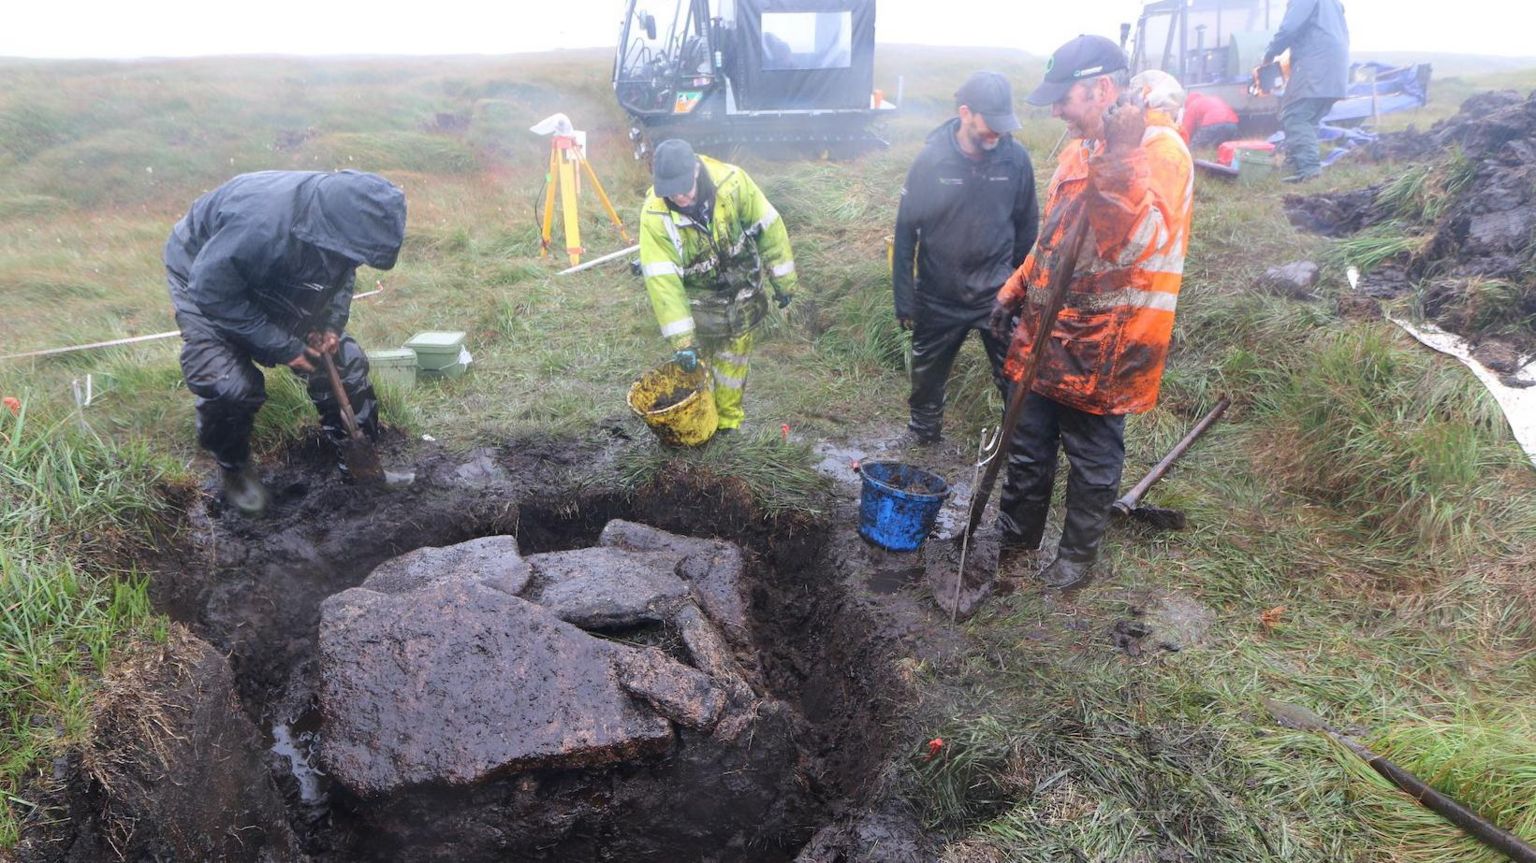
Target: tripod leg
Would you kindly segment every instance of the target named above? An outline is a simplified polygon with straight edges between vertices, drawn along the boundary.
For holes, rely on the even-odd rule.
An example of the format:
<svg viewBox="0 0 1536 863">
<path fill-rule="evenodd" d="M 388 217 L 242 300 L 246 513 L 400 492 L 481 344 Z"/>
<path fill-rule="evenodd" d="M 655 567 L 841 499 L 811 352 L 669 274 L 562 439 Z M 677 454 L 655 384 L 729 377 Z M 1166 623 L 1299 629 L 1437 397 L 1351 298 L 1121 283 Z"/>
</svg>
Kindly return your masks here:
<svg viewBox="0 0 1536 863">
<path fill-rule="evenodd" d="M 612 204 L 595 172 L 588 161 L 584 159 L 582 164 L 586 171 L 601 202 L 610 218 L 620 232 L 622 239 L 626 242 L 630 241 L 622 221 Z"/>
<path fill-rule="evenodd" d="M 581 246 L 575 170 L 574 163 L 570 159 L 559 158 L 560 187 L 567 252 L 572 266 L 579 264 L 583 250 Z"/>
<path fill-rule="evenodd" d="M 552 236 L 553 215 L 559 180 L 558 167 L 559 149 L 551 147 L 551 156 L 545 183 L 546 193 L 542 224 L 541 239 L 541 257 L 547 255 L 550 248 Z"/>
</svg>

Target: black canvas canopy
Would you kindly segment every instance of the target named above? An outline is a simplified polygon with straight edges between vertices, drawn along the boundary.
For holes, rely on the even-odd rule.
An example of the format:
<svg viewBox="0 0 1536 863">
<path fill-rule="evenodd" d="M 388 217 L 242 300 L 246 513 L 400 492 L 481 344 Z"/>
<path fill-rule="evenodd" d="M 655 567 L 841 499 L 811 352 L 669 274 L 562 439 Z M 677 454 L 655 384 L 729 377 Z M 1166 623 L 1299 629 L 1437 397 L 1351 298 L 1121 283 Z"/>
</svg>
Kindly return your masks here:
<svg viewBox="0 0 1536 863">
<path fill-rule="evenodd" d="M 733 78 L 738 109 L 750 111 L 868 109 L 873 88 L 873 66 L 875 43 L 875 0 L 738 0 L 737 18 L 739 53 Z"/>
</svg>

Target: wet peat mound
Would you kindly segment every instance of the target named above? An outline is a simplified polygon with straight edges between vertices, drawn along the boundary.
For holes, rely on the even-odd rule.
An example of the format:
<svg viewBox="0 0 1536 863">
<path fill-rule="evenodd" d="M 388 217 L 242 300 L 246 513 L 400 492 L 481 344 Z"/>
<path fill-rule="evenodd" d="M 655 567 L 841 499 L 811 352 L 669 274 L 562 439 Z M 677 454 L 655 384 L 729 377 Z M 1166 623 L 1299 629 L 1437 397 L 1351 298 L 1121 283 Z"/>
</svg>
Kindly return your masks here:
<svg viewBox="0 0 1536 863">
<path fill-rule="evenodd" d="M 1494 371 L 1509 374 L 1517 369 L 1518 358 L 1536 353 L 1536 92 L 1524 97 L 1512 90 L 1482 93 L 1465 101 L 1457 115 L 1437 123 L 1427 132 L 1409 131 L 1384 135 L 1368 153 L 1378 159 L 1415 162 L 1394 179 L 1369 188 L 1309 196 L 1287 196 L 1285 203 L 1289 218 L 1298 228 L 1341 239 L 1373 231 L 1388 241 L 1399 240 L 1404 248 L 1367 272 L 1360 289 L 1372 297 L 1391 298 L 1417 290 L 1424 316 L 1481 348 L 1479 358 Z"/>
<path fill-rule="evenodd" d="M 396 448 L 392 463 L 414 462 L 416 481 L 408 487 L 360 489 L 340 483 L 327 466 L 304 456 L 266 476 L 276 493 L 274 511 L 257 522 L 219 511 L 214 500 L 190 510 L 187 541 L 158 565 L 152 597 L 177 622 L 168 644 L 147 648 L 93 719 L 92 740 L 56 766 L 51 787 L 37 789 L 52 805 L 53 821 L 29 826 L 17 853 L 23 863 L 88 860 L 373 861 L 753 861 L 914 860 L 928 854 L 922 833 L 878 795 L 907 692 L 895 669 L 902 637 L 850 580 L 848 531 L 805 516 L 766 517 L 733 485 L 684 473 L 629 493 L 572 482 L 575 468 L 612 458 L 611 446 L 544 442 L 454 456 Z M 872 825 L 897 856 L 848 854 Z"/>
</svg>

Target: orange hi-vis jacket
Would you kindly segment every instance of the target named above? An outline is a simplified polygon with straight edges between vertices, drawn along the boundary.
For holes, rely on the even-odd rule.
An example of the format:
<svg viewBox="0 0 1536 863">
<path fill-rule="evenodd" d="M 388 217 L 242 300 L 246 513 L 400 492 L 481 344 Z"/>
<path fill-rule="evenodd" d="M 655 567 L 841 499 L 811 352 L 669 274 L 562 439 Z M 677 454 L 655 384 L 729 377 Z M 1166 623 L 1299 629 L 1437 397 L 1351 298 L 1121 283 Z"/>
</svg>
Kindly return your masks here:
<svg viewBox="0 0 1536 863">
<path fill-rule="evenodd" d="M 1141 147 L 1117 159 L 1105 155 L 1102 142 L 1079 142 L 1065 151 L 1049 184 L 1045 204 L 1046 219 L 1034 250 L 1004 285 L 997 299 L 1021 311 L 1003 372 L 1013 381 L 1020 380 L 1046 296 L 1052 263 L 1078 212 L 1085 206 L 1089 224 L 1073 278 L 1043 354 L 1033 391 L 1070 407 L 1099 415 L 1143 413 L 1155 405 L 1169 345 L 1191 225 L 1193 180 L 1191 156 L 1176 127 L 1160 112 L 1150 112 Z"/>
</svg>

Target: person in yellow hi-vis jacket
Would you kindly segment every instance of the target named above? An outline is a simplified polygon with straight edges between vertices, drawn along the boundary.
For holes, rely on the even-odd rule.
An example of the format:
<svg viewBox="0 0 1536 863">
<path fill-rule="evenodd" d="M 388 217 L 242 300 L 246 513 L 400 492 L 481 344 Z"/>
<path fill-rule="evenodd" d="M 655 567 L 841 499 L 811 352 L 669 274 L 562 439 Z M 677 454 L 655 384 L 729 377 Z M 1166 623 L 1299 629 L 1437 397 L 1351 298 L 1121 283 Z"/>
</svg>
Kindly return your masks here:
<svg viewBox="0 0 1536 863">
<path fill-rule="evenodd" d="M 780 309 L 788 306 L 798 285 L 788 234 L 779 214 L 743 169 L 695 153 L 687 141 L 672 139 L 659 143 L 653 156 L 653 186 L 643 204 L 640 225 L 640 261 L 647 291 L 663 335 L 675 349 L 674 359 L 688 372 L 696 368 L 701 358 L 709 364 L 721 432 L 738 429 L 744 418 L 742 403 L 755 329 L 768 314 L 765 275 Z"/>
</svg>

